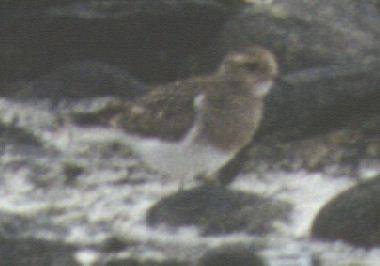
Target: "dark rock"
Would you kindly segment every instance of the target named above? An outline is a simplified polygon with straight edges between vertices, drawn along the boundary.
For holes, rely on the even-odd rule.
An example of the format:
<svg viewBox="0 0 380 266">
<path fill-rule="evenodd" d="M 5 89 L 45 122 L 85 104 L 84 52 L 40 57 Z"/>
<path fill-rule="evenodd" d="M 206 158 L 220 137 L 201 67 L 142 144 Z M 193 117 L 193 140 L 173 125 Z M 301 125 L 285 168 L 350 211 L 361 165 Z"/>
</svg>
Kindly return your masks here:
<svg viewBox="0 0 380 266">
<path fill-rule="evenodd" d="M 321 208 L 313 223 L 311 231 L 314 238 L 329 240 L 342 240 L 357 246 L 367 247 L 380 246 L 380 175 L 371 179 L 349 189 L 341 193 Z"/>
<path fill-rule="evenodd" d="M 37 147 L 41 145 L 40 141 L 38 139 L 30 130 L 18 127 L 14 127 L 4 123 L 0 122 L 0 145 L 3 147 L 8 144 L 13 144 L 24 145 L 33 146 Z"/>
<path fill-rule="evenodd" d="M 176 261 L 164 261 L 160 260 L 160 261 L 145 259 L 140 259 L 128 258 L 130 259 L 126 259 L 116 260 L 110 261 L 101 265 L 110 266 L 188 266 L 189 264 L 184 262 Z"/>
<path fill-rule="evenodd" d="M 111 99 L 107 105 L 103 107 L 99 110 L 95 110 L 87 112 L 71 112 L 67 114 L 62 118 L 63 120 L 68 119 L 72 124 L 77 125 L 81 127 L 102 126 L 109 127 L 111 119 L 117 114 L 124 110 L 121 108 L 123 101 L 120 101 L 120 99 Z"/>
<path fill-rule="evenodd" d="M 85 168 L 84 167 L 73 162 L 66 162 L 63 166 L 62 172 L 63 172 L 65 176 L 67 181 L 65 182 L 69 183 L 73 183 L 77 178 L 77 177 L 85 172 Z"/>
<path fill-rule="evenodd" d="M 128 241 L 124 239 L 121 239 L 114 237 L 104 240 L 99 247 L 99 244 L 89 248 L 96 249 L 98 253 L 110 255 L 111 256 L 103 256 L 95 265 L 114 266 L 185 266 L 189 265 L 187 260 L 186 262 L 179 260 L 166 258 L 164 259 L 145 258 L 144 255 L 129 256 L 126 258 L 122 256 L 117 255 L 124 252 L 129 248 L 133 249 L 139 243 L 134 240 Z"/>
<path fill-rule="evenodd" d="M 121 239 L 117 237 L 111 237 L 104 240 L 103 240 L 100 247 L 97 247 L 97 249 L 104 253 L 115 253 L 120 252 L 124 250 L 129 246 L 131 246 L 133 245 L 133 241 L 132 240 L 130 244 L 128 241 Z"/>
<path fill-rule="evenodd" d="M 1 265 L 33 266 L 50 265 L 55 266 L 80 265 L 72 258 L 76 248 L 69 245 L 62 243 L 47 240 L 28 238 L 13 239 L 9 238 L 0 238 L 0 257 Z"/>
<path fill-rule="evenodd" d="M 6 212 L 0 212 L 1 217 L 0 224 L 0 233 L 3 238 L 12 239 L 22 239 L 25 235 L 29 236 L 38 234 L 35 232 L 54 232 L 56 236 L 63 237 L 67 235 L 67 228 L 61 225 L 55 225 L 51 223 L 51 214 L 56 213 L 60 213 L 63 211 L 53 207 L 46 213 L 41 214 L 32 218 L 28 217 L 24 214 L 13 214 Z"/>
<path fill-rule="evenodd" d="M 380 96 L 380 90 L 377 85 L 380 81 L 379 75 L 377 74 L 380 70 L 380 61 L 368 64 L 337 66 L 332 66 L 319 69 L 311 69 L 282 77 L 286 82 L 274 88 L 272 93 L 267 99 L 267 103 L 265 111 L 265 118 L 258 134 L 258 138 L 270 135 L 271 138 L 286 140 L 302 138 L 315 135 L 329 131 L 346 125 L 351 116 L 361 114 L 365 116 L 369 113 L 375 113 L 380 112 L 380 106 L 376 103 Z"/>
<path fill-rule="evenodd" d="M 107 97 L 115 96 L 131 98 L 144 94 L 147 88 L 137 81 L 126 71 L 120 68 L 111 66 L 97 62 L 83 61 L 61 67 L 46 75 L 36 80 L 29 82 L 23 82 L 13 86 L 19 88 L 8 93 L 11 94 L 2 96 L 8 96 L 34 98 L 69 98 L 92 97 Z"/>
<path fill-rule="evenodd" d="M 194 225 L 199 226 L 203 234 L 208 235 L 214 235 L 238 232 L 245 232 L 257 234 L 264 234 L 272 230 L 272 222 L 280 220 L 285 220 L 290 209 L 287 204 L 260 197 L 254 194 L 236 191 L 230 191 L 218 186 L 207 185 L 193 190 L 181 191 L 176 194 L 163 199 L 154 206 L 149 209 L 147 215 L 147 221 L 149 225 L 153 226 L 161 224 L 178 227 L 179 226 Z"/>
<path fill-rule="evenodd" d="M 32 1 L 39 3 L 31 4 L 29 0 L 24 6 L 17 1 L 11 1 L 4 5 L 8 14 L 1 23 L 2 35 L 0 42 L 0 58 L 2 62 L 0 69 L 0 80 L 8 80 L 33 79 L 41 76 L 58 66 L 81 60 L 94 60 L 113 65 L 123 66 L 134 76 L 140 80 L 160 82 L 172 80 L 182 76 L 188 76 L 192 59 L 205 50 L 210 51 L 206 48 L 214 46 L 214 40 L 225 22 L 241 4 L 241 0 L 211 0 L 199 1 L 195 0 L 177 1 L 151 0 L 132 0 L 100 1 L 90 0 L 74 1 Z"/>
<path fill-rule="evenodd" d="M 219 172 L 220 181 L 225 184 L 232 182 L 236 173 L 247 171 L 265 175 L 266 172 L 271 170 L 278 171 L 292 171 L 304 170 L 312 172 L 326 173 L 330 175 L 343 175 L 360 178 L 362 168 L 369 162 L 380 165 L 380 112 L 373 114 L 366 114 L 358 112 L 356 115 L 344 122 L 344 126 L 340 129 L 332 130 L 326 133 L 306 137 L 295 140 L 279 140 L 275 138 L 268 138 L 264 140 L 255 142 L 251 146 L 247 146 L 230 164 Z"/>
<path fill-rule="evenodd" d="M 259 1 L 255 4 L 248 7 L 239 15 L 230 20 L 226 25 L 222 40 L 229 49 L 247 45 L 258 44 L 276 51 L 280 64 L 283 73 L 288 73 L 296 70 L 319 66 L 332 65 L 342 65 L 356 63 L 363 63 L 369 60 L 378 59 L 380 48 L 379 44 L 380 40 L 380 19 L 379 12 L 376 8 L 376 0 L 350 0 L 346 1 L 334 0 L 311 1 L 307 0 L 275 0 L 268 3 Z"/>
<path fill-rule="evenodd" d="M 235 266 L 262 266 L 266 265 L 262 259 L 255 254 L 255 249 L 252 247 L 247 247 L 236 245 L 227 245 L 216 249 L 208 251 L 198 262 L 197 266 Z"/>
<path fill-rule="evenodd" d="M 1 2 L 1 7 L 5 9 L 19 8 L 30 9 L 40 7 L 45 7 L 53 5 L 69 3 L 70 2 L 76 2 L 76 0 L 40 0 L 36 1 L 22 0 L 15 1 L 11 0 L 5 0 Z"/>
</svg>

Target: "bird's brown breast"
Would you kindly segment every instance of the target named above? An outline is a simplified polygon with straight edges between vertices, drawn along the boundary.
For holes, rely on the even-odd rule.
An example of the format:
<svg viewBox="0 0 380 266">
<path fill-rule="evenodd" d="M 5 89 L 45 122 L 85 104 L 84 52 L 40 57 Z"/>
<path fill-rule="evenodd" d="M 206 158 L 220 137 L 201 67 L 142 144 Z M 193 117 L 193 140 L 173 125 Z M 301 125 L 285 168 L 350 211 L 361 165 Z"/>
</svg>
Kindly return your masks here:
<svg viewBox="0 0 380 266">
<path fill-rule="evenodd" d="M 260 122 L 262 114 L 262 101 L 263 100 L 243 95 L 230 95 L 219 100 L 218 102 L 216 98 L 214 103 L 209 103 L 206 107 L 204 115 L 204 120 L 198 142 L 208 142 L 223 150 L 237 150 L 250 142 Z"/>
</svg>

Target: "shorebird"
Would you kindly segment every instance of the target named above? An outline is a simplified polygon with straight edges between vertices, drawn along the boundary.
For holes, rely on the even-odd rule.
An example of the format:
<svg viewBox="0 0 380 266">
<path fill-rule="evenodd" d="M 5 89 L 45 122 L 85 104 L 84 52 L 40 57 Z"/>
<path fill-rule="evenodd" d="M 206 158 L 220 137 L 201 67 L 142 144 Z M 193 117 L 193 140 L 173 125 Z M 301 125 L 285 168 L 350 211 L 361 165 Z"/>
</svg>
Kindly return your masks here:
<svg viewBox="0 0 380 266">
<path fill-rule="evenodd" d="M 169 176 L 180 180 L 180 186 L 196 177 L 204 177 L 204 181 L 214 181 L 212 175 L 238 153 L 241 148 L 250 142 L 259 126 L 263 111 L 264 99 L 270 90 L 274 79 L 277 75 L 277 63 L 272 53 L 265 49 L 257 47 L 251 47 L 240 51 L 233 51 L 228 53 L 216 71 L 211 74 L 183 81 L 178 81 L 158 87 L 143 97 L 118 104 L 103 113 L 112 126 L 123 131 L 123 136 L 132 149 L 151 168 Z"/>
</svg>

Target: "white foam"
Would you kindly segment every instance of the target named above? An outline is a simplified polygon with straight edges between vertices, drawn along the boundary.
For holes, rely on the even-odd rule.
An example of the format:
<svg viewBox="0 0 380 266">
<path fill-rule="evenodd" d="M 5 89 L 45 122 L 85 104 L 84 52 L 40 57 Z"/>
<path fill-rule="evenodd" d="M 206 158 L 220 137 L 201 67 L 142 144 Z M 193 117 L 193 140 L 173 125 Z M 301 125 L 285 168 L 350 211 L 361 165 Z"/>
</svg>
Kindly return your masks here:
<svg viewBox="0 0 380 266">
<path fill-rule="evenodd" d="M 310 226 L 313 219 L 320 207 L 339 192 L 346 189 L 352 185 L 352 180 L 345 177 L 332 177 L 319 174 L 314 174 L 303 172 L 295 173 L 269 173 L 263 178 L 258 178 L 254 175 L 247 175 L 239 177 L 232 187 L 240 190 L 253 191 L 265 195 L 289 202 L 294 206 L 292 223 L 286 231 L 294 237 L 307 237 Z"/>
<path fill-rule="evenodd" d="M 98 145 L 112 140 L 125 141 L 123 133 L 113 130 L 93 129 L 72 129 L 72 138 L 69 142 L 66 129 L 55 131 L 64 135 L 55 135 L 42 127 L 55 117 L 41 106 L 24 108 L 22 104 L 13 106 L 13 102 L 1 99 L 0 110 L 5 120 L 11 121 L 16 113 L 20 118 L 19 123 L 27 126 L 32 123 L 37 133 L 43 135 L 46 142 L 61 148 L 65 158 L 45 158 L 46 174 L 47 178 L 60 179 L 62 174 L 56 169 L 66 160 L 83 163 L 86 171 L 71 185 L 47 186 L 41 189 L 31 181 L 40 173 L 34 171 L 34 164 L 38 158 L 28 158 L 30 164 L 24 162 L 21 168 L 14 167 L 20 159 L 3 156 L 0 161 L 0 168 L 2 175 L 0 190 L 0 211 L 3 216 L 22 215 L 27 219 L 38 221 L 43 220 L 44 228 L 35 227 L 29 235 L 59 238 L 73 244 L 96 243 L 110 237 L 117 237 L 137 244 L 129 249 L 131 255 L 166 256 L 170 253 L 180 256 L 183 250 L 197 253 L 227 243 L 251 243 L 256 237 L 243 234 L 209 237 L 200 236 L 196 228 L 186 227 L 175 230 L 167 228 L 150 228 L 146 223 L 146 211 L 159 200 L 177 190 L 177 180 L 168 179 L 159 174 L 141 170 L 146 182 L 134 183 L 123 182 L 123 178 L 132 178 L 133 171 L 127 172 L 125 167 L 133 164 L 129 159 L 116 157 L 112 162 L 96 160 L 96 154 L 89 154 L 90 158 L 82 157 L 80 161 L 77 156 L 86 145 Z M 252 191 L 278 199 L 285 200 L 293 204 L 292 219 L 287 223 L 282 223 L 274 233 L 263 238 L 261 252 L 268 260 L 270 266 L 309 266 L 312 255 L 320 257 L 323 266 L 346 266 L 355 263 L 368 266 L 377 266 L 380 258 L 380 249 L 364 250 L 339 243 L 330 244 L 317 242 L 308 238 L 310 225 L 319 208 L 339 192 L 353 185 L 354 180 L 344 177 L 333 177 L 320 174 L 312 174 L 304 172 L 285 173 L 279 172 L 269 172 L 263 177 L 259 177 L 254 174 L 248 174 L 237 178 L 232 187 L 237 190 Z M 94 263 L 106 255 L 90 250 L 86 250 L 77 254 L 77 258 L 83 265 Z M 372 167 L 363 166 L 366 175 L 379 174 L 375 161 L 367 163 Z M 73 143 L 70 153 L 66 147 Z"/>
</svg>

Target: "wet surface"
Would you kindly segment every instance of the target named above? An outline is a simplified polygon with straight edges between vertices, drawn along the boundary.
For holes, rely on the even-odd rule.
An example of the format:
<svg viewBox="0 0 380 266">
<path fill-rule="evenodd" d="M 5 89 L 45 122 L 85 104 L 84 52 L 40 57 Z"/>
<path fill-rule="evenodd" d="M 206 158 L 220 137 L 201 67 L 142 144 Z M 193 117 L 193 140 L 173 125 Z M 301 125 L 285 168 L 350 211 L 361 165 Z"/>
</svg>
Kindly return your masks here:
<svg viewBox="0 0 380 266">
<path fill-rule="evenodd" d="M 311 266 L 317 260 L 321 261 L 321 265 L 346 265 L 350 263 L 360 262 L 364 265 L 376 265 L 380 252 L 376 249 L 368 251 L 353 248 L 343 243 L 324 243 L 309 240 L 309 230 L 311 223 L 319 208 L 337 193 L 355 184 L 355 180 L 346 176 L 331 176 L 321 173 L 309 173 L 301 170 L 295 171 L 267 171 L 264 176 L 247 171 L 238 176 L 230 189 L 234 191 L 254 192 L 260 195 L 287 202 L 293 207 L 290 221 L 276 223 L 274 232 L 259 237 L 254 235 L 243 233 L 236 233 L 217 236 L 204 236 L 195 226 L 185 226 L 174 228 L 148 226 L 145 219 L 147 210 L 163 198 L 176 193 L 178 189 L 178 180 L 169 179 L 146 168 L 131 152 L 123 141 L 123 134 L 112 129 L 106 128 L 79 129 L 74 127 L 60 128 L 53 127 L 56 115 L 44 101 L 39 104 L 3 99 L 0 104 L 0 108 L 4 125 L 28 129 L 34 134 L 41 144 L 18 145 L 13 143 L 4 144 L 0 164 L 2 175 L 0 192 L 2 200 L 0 206 L 2 218 L 2 234 L 11 238 L 33 237 L 45 239 L 55 239 L 61 242 L 75 246 L 78 250 L 72 254 L 81 263 L 92 261 L 102 263 L 115 260 L 115 253 L 120 257 L 128 258 L 176 261 L 190 261 L 202 256 L 206 250 L 226 244 L 241 243 L 254 244 L 256 252 L 268 261 L 269 265 L 288 265 Z M 106 99 L 101 99 L 89 105 L 78 103 L 64 107 L 72 110 L 90 109 L 105 103 Z M 363 165 L 361 170 L 363 178 L 369 177 L 380 170 L 373 164 Z"/>
</svg>

